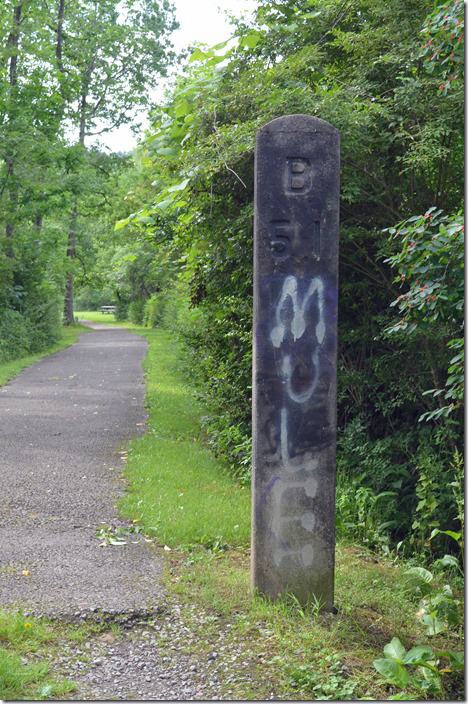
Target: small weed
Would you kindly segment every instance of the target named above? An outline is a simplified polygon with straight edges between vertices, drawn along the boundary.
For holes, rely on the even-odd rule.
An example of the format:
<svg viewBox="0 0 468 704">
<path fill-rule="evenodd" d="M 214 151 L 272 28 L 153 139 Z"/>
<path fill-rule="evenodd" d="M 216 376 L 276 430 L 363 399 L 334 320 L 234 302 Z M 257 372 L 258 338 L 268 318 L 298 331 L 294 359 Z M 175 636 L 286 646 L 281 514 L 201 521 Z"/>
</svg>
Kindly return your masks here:
<svg viewBox="0 0 468 704">
<path fill-rule="evenodd" d="M 445 697 L 443 677 L 444 673 L 461 672 L 464 668 L 464 653 L 440 652 L 434 652 L 430 646 L 424 645 L 416 646 L 407 652 L 399 639 L 395 637 L 384 648 L 385 657 L 375 660 L 373 664 L 375 668 L 383 677 L 387 683 L 394 685 L 403 691 L 398 694 L 388 698 L 392 700 L 409 699 L 417 699 L 412 693 L 419 694 Z M 440 668 L 441 657 L 449 660 L 449 666 Z"/>
<path fill-rule="evenodd" d="M 287 593 L 283 599 L 286 604 L 286 608 L 289 608 L 293 613 L 298 615 L 301 619 L 305 621 L 318 616 L 323 606 L 322 600 L 315 595 L 312 595 L 310 600 L 304 607 L 293 593 Z"/>
<path fill-rule="evenodd" d="M 120 625 L 116 623 L 111 623 L 110 626 L 110 630 L 115 636 L 119 636 L 122 632 L 122 629 Z"/>
<path fill-rule="evenodd" d="M 405 571 L 409 575 L 415 594 L 421 598 L 420 607 L 417 613 L 418 620 L 426 627 L 426 635 L 433 636 L 457 628 L 461 623 L 461 601 L 454 596 L 451 586 L 447 583 L 441 587 L 434 585 L 432 572 L 422 567 L 412 567 Z M 448 559 L 450 564 L 456 559 L 451 556 L 445 556 L 440 562 Z"/>
<path fill-rule="evenodd" d="M 87 639 L 88 635 L 88 631 L 86 627 L 79 627 L 68 632 L 67 636 L 69 640 L 79 643 L 83 642 Z"/>
<path fill-rule="evenodd" d="M 326 656 L 318 661 L 300 665 L 287 663 L 283 657 L 276 656 L 269 662 L 279 664 L 285 674 L 287 684 L 300 692 L 309 693 L 317 700 L 348 700 L 353 699 L 354 692 L 358 685 L 357 681 L 349 679 L 347 666 L 341 664 L 341 657 L 337 654 Z"/>
</svg>

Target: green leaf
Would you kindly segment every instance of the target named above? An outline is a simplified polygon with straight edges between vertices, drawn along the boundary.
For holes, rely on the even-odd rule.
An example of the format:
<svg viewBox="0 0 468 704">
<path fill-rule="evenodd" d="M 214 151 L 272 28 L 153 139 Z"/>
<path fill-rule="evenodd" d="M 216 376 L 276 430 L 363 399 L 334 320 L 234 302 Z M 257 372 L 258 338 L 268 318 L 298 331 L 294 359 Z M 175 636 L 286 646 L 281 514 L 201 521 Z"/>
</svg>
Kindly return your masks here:
<svg viewBox="0 0 468 704">
<path fill-rule="evenodd" d="M 184 224 L 188 224 L 192 221 L 194 217 L 194 213 L 185 213 L 187 214 L 179 215 L 178 220 L 179 220 Z"/>
<path fill-rule="evenodd" d="M 436 528 L 431 532 L 430 539 L 434 537 L 439 534 L 447 535 L 452 538 L 458 542 L 459 541 L 461 537 L 461 533 L 456 532 L 448 530 L 444 531 L 442 531 Z"/>
<path fill-rule="evenodd" d="M 437 668 L 430 668 L 426 666 L 422 670 L 424 678 L 428 684 L 430 689 L 434 692 L 440 692 L 442 689 L 442 685 L 440 677 Z"/>
<path fill-rule="evenodd" d="M 166 156 L 177 156 L 178 154 L 178 150 L 172 147 L 164 147 L 157 150 L 157 153 Z"/>
<path fill-rule="evenodd" d="M 405 571 L 405 573 L 410 575 L 419 577 L 422 581 L 428 584 L 432 581 L 433 577 L 432 573 L 426 569 L 421 567 L 412 567 Z"/>
<path fill-rule="evenodd" d="M 173 198 L 171 198 L 155 203 L 154 207 L 158 209 L 163 211 L 167 209 L 167 208 L 174 203 Z"/>
<path fill-rule="evenodd" d="M 377 501 L 377 500 L 386 496 L 396 496 L 397 494 L 397 492 L 391 491 L 384 491 L 377 495 L 375 500 Z"/>
<path fill-rule="evenodd" d="M 386 657 L 402 661 L 405 655 L 406 651 L 400 640 L 396 637 L 394 637 L 391 642 L 384 647 L 384 653 Z"/>
<path fill-rule="evenodd" d="M 449 658 L 453 666 L 457 669 L 464 669 L 464 652 L 457 652 L 444 651 L 435 653 L 435 657 L 445 657 Z"/>
<path fill-rule="evenodd" d="M 411 695 L 406 692 L 401 692 L 399 693 L 388 697 L 388 700 L 402 700 L 406 701 L 411 700 L 416 700 L 419 698 L 415 695 Z"/>
<path fill-rule="evenodd" d="M 396 685 L 403 689 L 408 684 L 410 677 L 407 671 L 401 663 L 391 659 L 385 658 L 374 660 L 373 664 L 375 668 L 384 678 L 388 683 Z"/>
<path fill-rule="evenodd" d="M 190 182 L 190 178 L 186 178 L 181 182 L 167 189 L 169 191 L 167 192 L 172 192 L 183 191 L 186 187 L 189 182 Z"/>
<path fill-rule="evenodd" d="M 250 33 L 239 39 L 238 43 L 239 47 L 245 46 L 252 49 L 256 47 L 261 38 L 261 34 L 257 32 L 250 32 Z"/>
<path fill-rule="evenodd" d="M 45 699 L 50 698 L 50 697 L 53 692 L 53 685 L 49 684 L 41 687 L 39 691 L 39 698 L 41 699 Z"/>
<path fill-rule="evenodd" d="M 226 40 L 226 41 L 219 43 L 213 46 L 213 49 L 218 50 L 220 50 L 226 47 L 228 43 L 229 40 Z"/>
<path fill-rule="evenodd" d="M 129 218 L 127 218 L 117 221 L 114 227 L 114 231 L 116 231 L 126 226 L 129 222 Z"/>
<path fill-rule="evenodd" d="M 428 635 L 437 635 L 446 631 L 446 627 L 445 623 L 435 616 L 426 613 L 422 615 L 420 619 L 422 623 L 426 626 Z"/>
<path fill-rule="evenodd" d="M 431 647 L 422 645 L 412 648 L 405 656 L 403 660 L 404 664 L 421 664 L 421 661 L 423 661 L 433 657 L 433 652 Z"/>
<path fill-rule="evenodd" d="M 205 65 L 208 66 L 214 66 L 225 61 L 225 57 L 223 56 L 215 56 L 207 61 Z"/>
<path fill-rule="evenodd" d="M 190 106 L 188 102 L 185 100 L 182 101 L 175 106 L 175 113 L 176 117 L 182 117 L 188 114 L 190 110 Z"/>
<path fill-rule="evenodd" d="M 455 556 L 451 555 L 444 555 L 444 557 L 437 561 L 442 565 L 445 567 L 458 567 L 459 565 L 458 559 Z"/>
<path fill-rule="evenodd" d="M 306 19 L 311 19 L 321 15 L 322 13 L 322 11 L 317 11 L 315 12 L 311 12 L 305 13 L 301 16 Z"/>
<path fill-rule="evenodd" d="M 203 52 L 201 49 L 197 48 L 193 53 L 189 59 L 189 63 L 196 61 L 200 61 L 211 57 L 215 55 L 213 51 Z"/>
</svg>

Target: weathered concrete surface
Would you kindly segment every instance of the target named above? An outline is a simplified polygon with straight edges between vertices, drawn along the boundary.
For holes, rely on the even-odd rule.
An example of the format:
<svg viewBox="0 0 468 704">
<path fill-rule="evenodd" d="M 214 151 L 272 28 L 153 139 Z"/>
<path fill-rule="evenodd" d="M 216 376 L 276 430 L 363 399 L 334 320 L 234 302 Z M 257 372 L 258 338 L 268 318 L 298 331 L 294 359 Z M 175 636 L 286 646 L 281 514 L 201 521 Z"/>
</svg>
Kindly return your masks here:
<svg viewBox="0 0 468 704">
<path fill-rule="evenodd" d="M 23 372 L 0 390 L 0 604 L 26 606 L 32 610 L 56 614 L 91 608 L 118 612 L 134 609 L 150 610 L 161 601 L 161 564 L 152 546 L 142 542 L 116 547 L 100 547 L 97 532 L 101 526 L 122 524 L 115 506 L 124 486 L 121 474 L 123 462 L 119 454 L 128 440 L 144 430 L 145 416 L 143 405 L 144 389 L 141 364 L 146 352 L 147 342 L 126 329 L 106 329 L 82 334 L 74 346 L 45 358 Z"/>
<path fill-rule="evenodd" d="M 326 609 L 333 609 L 335 492 L 337 295 L 339 195 L 339 132 L 323 120 L 304 115 L 293 115 L 271 121 L 257 133 L 255 177 L 254 299 L 253 412 L 252 581 L 259 591 L 272 596 L 292 592 L 303 604 L 316 597 Z"/>
</svg>

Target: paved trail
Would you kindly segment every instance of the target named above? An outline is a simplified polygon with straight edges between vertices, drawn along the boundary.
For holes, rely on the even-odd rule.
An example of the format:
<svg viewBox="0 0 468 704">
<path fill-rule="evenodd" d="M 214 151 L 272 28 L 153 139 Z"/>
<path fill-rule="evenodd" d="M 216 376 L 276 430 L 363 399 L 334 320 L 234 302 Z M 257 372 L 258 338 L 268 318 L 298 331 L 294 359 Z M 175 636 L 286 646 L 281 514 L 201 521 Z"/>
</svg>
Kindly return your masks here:
<svg viewBox="0 0 468 704">
<path fill-rule="evenodd" d="M 0 390 L 0 605 L 23 605 L 41 613 L 73 614 L 76 610 L 121 612 L 156 608 L 161 599 L 161 562 L 145 542 L 117 547 L 100 547 L 97 532 L 101 526 L 123 524 L 117 517 L 116 500 L 123 490 L 121 450 L 129 439 L 144 430 L 144 389 L 141 363 L 146 353 L 147 341 L 125 329 L 96 326 L 95 330 L 81 335 L 78 343 L 41 361 L 23 372 Z"/>
<path fill-rule="evenodd" d="M 76 344 L 31 366 L 0 390 L 0 606 L 22 607 L 26 611 L 78 622 L 97 619 L 108 626 L 103 634 L 89 635 L 87 642 L 71 641 L 65 633 L 47 656 L 52 675 L 71 678 L 77 684 L 72 696 L 75 701 L 121 699 L 136 701 L 242 699 L 244 690 L 254 691 L 258 659 L 258 645 L 233 638 L 230 623 L 222 623 L 207 636 L 205 626 L 217 618 L 195 605 L 181 609 L 177 602 L 165 596 L 163 606 L 162 562 L 155 546 L 144 543 L 100 547 L 97 532 L 102 525 L 121 525 L 115 505 L 123 490 L 121 449 L 129 439 L 144 430 L 142 362 L 146 352 L 146 341 L 128 330 L 93 324 L 94 332 L 83 333 Z M 123 626 L 119 634 L 108 629 L 113 621 Z M 28 654 L 33 663 L 45 656 L 41 652 Z"/>
</svg>

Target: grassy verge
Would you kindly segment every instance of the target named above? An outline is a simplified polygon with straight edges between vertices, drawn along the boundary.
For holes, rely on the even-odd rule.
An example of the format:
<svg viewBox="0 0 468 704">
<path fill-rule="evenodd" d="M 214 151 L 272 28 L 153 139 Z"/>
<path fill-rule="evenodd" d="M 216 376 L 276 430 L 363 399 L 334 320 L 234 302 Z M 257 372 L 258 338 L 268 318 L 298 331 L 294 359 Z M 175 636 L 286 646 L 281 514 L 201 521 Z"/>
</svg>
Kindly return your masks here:
<svg viewBox="0 0 468 704">
<path fill-rule="evenodd" d="M 201 545 L 210 549 L 216 545 L 245 546 L 249 543 L 250 521 L 250 494 L 247 488 L 239 486 L 224 474 L 210 452 L 199 440 L 199 419 L 202 411 L 193 394 L 183 383 L 177 370 L 177 350 L 169 335 L 161 330 L 138 330 L 151 343 L 144 367 L 146 372 L 149 433 L 133 441 L 129 448 L 127 474 L 130 480 L 129 491 L 121 503 L 121 510 L 126 517 L 139 521 L 142 526 L 171 548 Z"/>
<path fill-rule="evenodd" d="M 194 636 L 186 652 L 239 649 L 244 653 L 241 664 L 230 661 L 224 694 L 231 699 L 325 699 L 338 700 L 360 699 L 383 700 L 393 697 L 408 699 L 462 699 L 463 678 L 446 657 L 440 657 L 432 679 L 422 676 L 430 670 L 412 664 L 404 668 L 412 678 L 404 685 L 385 681 L 377 672 L 372 661 L 383 657 L 383 649 L 396 636 L 407 649 L 427 643 L 436 651 L 463 651 L 458 630 L 443 632 L 429 638 L 416 616 L 421 599 L 405 572 L 408 567 L 351 545 L 338 544 L 336 567 L 336 614 L 320 614 L 312 607 L 305 610 L 290 596 L 273 603 L 252 593 L 249 584 L 249 539 L 250 503 L 249 488 L 238 486 L 221 468 L 204 446 L 199 434 L 200 408 L 191 389 L 182 381 L 177 370 L 177 350 L 167 332 L 135 328 L 151 343 L 145 365 L 147 384 L 148 433 L 130 444 L 127 467 L 129 490 L 120 507 L 124 514 L 168 547 L 168 582 L 170 594 L 182 608 L 186 627 Z M 193 607 L 209 611 L 213 621 L 190 619 Z"/>
<path fill-rule="evenodd" d="M 38 354 L 30 355 L 24 357 L 0 364 L 0 386 L 4 385 L 18 374 L 25 368 L 30 366 L 38 361 L 45 356 L 51 354 L 55 353 L 73 344 L 76 340 L 79 333 L 88 331 L 87 327 L 77 324 L 69 326 L 63 326 L 62 331 L 62 336 L 60 341 L 54 345 Z"/>
<path fill-rule="evenodd" d="M 56 639 L 57 635 L 50 626 L 36 620 L 28 620 L 20 613 L 0 613 L 0 700 L 15 700 L 24 699 L 31 700 L 60 699 L 75 689 L 74 683 L 69 680 L 51 675 L 46 658 L 46 651 L 50 643 Z"/>
</svg>

